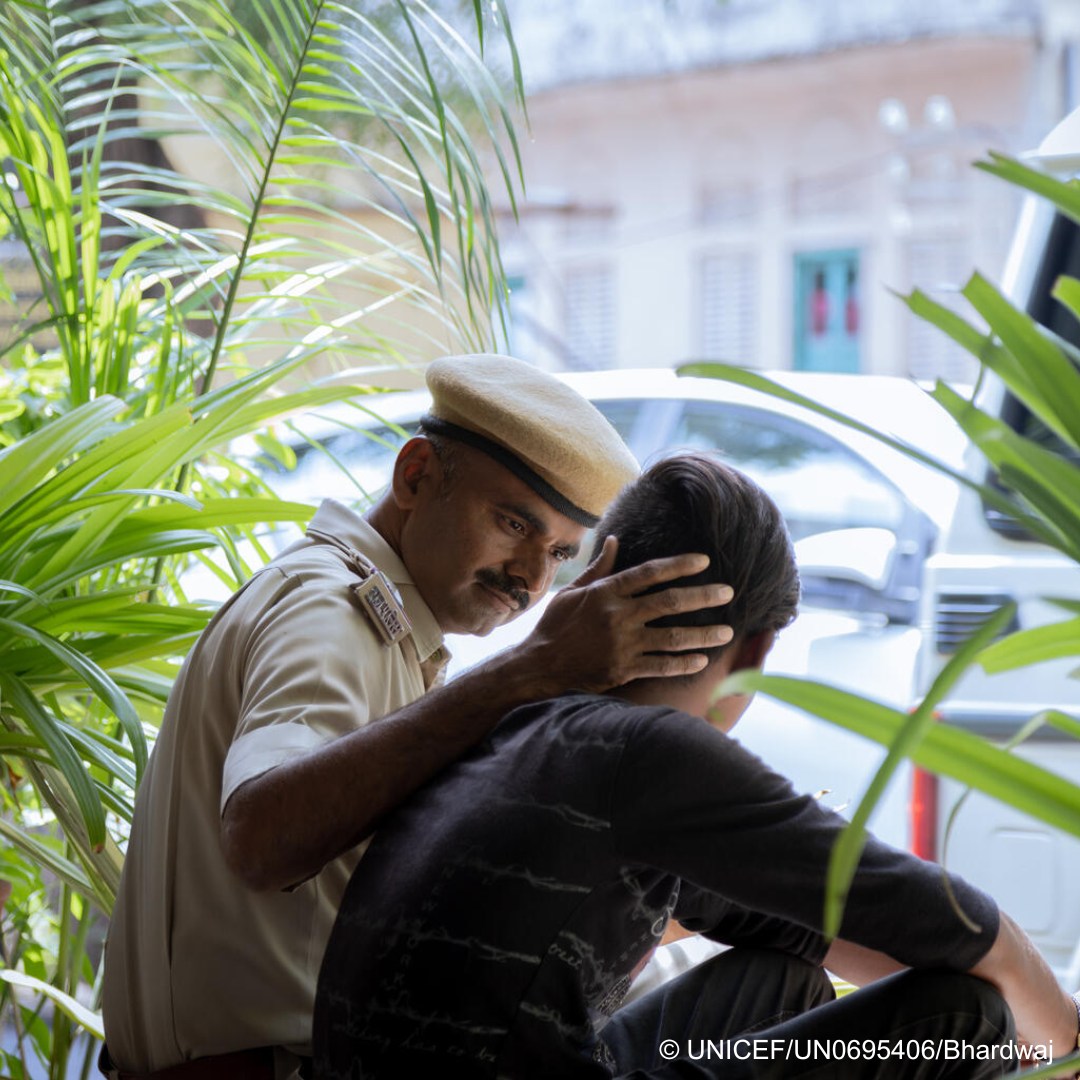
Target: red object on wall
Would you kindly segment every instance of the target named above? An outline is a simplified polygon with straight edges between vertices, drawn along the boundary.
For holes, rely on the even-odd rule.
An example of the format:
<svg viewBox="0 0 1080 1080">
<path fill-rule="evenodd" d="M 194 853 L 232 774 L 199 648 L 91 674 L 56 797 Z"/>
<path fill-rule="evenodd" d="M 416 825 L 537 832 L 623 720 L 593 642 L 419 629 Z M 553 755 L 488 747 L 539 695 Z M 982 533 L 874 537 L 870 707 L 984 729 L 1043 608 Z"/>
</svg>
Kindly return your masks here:
<svg viewBox="0 0 1080 1080">
<path fill-rule="evenodd" d="M 816 337 L 823 337 L 827 333 L 828 327 L 830 304 L 823 271 L 815 272 L 814 287 L 809 297 L 811 334 Z"/>
<path fill-rule="evenodd" d="M 845 308 L 845 328 L 847 333 L 851 336 L 856 336 L 859 329 L 860 314 L 857 296 L 849 295 L 846 301 Z"/>
<path fill-rule="evenodd" d="M 910 851 L 924 860 L 935 861 L 937 857 L 938 779 L 936 775 L 917 767 L 913 771 L 909 807 L 910 837 Z"/>
</svg>

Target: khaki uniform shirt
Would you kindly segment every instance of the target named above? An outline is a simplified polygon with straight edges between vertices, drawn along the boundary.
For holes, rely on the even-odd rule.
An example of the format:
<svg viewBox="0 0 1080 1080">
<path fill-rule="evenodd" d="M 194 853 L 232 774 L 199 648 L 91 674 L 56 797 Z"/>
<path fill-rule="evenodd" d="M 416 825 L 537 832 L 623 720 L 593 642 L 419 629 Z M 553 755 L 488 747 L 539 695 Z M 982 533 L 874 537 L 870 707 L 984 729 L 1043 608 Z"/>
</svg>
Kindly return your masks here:
<svg viewBox="0 0 1080 1080">
<path fill-rule="evenodd" d="M 368 523 L 339 504 L 327 501 L 314 516 L 307 537 L 262 570 L 222 607 L 188 656 L 169 699 L 161 731 L 139 792 L 124 871 L 107 943 L 103 1006 L 108 1047 L 117 1066 L 137 1072 L 161 1069 L 187 1059 L 261 1046 L 280 1046 L 278 1076 L 291 1075 L 290 1054 L 309 1055 L 315 988 L 323 952 L 341 897 L 362 849 L 349 852 L 291 891 L 258 893 L 248 890 L 225 865 L 220 842 L 220 815 L 231 794 L 244 782 L 420 698 L 445 659 L 441 631 L 397 555 Z M 346 550 L 357 551 L 381 569 L 399 591 L 413 630 L 400 644 L 386 647 L 348 591 L 358 580 Z"/>
</svg>

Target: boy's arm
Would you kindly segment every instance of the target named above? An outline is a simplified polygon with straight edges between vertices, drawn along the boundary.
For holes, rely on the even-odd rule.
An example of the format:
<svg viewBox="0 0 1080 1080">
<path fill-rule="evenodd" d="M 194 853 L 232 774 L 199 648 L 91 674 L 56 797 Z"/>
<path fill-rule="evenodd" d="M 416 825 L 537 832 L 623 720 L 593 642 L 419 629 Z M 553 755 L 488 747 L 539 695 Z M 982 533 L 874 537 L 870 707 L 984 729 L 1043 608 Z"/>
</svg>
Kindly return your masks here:
<svg viewBox="0 0 1080 1080">
<path fill-rule="evenodd" d="M 825 952 L 825 940 L 820 933 L 787 919 L 755 911 L 718 894 L 683 880 L 673 916 L 684 929 L 725 945 L 769 949 L 799 957 L 811 963 L 820 963 Z"/>
<path fill-rule="evenodd" d="M 882 952 L 847 941 L 837 939 L 832 942 L 822 964 L 829 971 L 857 987 L 865 986 L 877 980 L 905 969 L 905 965 Z"/>
<path fill-rule="evenodd" d="M 988 981 L 999 990 L 1013 1013 L 1020 1042 L 1025 1045 L 1053 1045 L 1056 1057 L 1062 1057 L 1076 1049 L 1080 1023 L 1074 1000 L 1060 988 L 1052 972 L 1029 938 L 1009 916 L 1001 912 L 998 936 L 986 955 L 969 972 Z M 1071 1069 L 1064 1075 L 1072 1075 L 1075 1070 Z"/>
</svg>

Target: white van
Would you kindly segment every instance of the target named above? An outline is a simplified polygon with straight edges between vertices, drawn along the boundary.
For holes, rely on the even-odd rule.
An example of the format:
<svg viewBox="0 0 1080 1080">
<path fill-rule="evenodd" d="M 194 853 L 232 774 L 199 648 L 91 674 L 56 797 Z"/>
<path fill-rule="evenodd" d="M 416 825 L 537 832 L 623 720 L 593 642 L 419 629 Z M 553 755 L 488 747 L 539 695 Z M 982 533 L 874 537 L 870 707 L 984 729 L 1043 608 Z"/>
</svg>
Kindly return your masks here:
<svg viewBox="0 0 1080 1080">
<path fill-rule="evenodd" d="M 961 807 L 946 844 L 946 825 L 951 808 L 963 791 L 955 782 L 918 777 L 916 783 L 929 828 L 917 842 L 921 854 L 941 859 L 948 867 L 987 889 L 1033 938 L 1068 991 L 1080 987 L 1080 842 L 980 794 L 972 794 Z M 925 630 L 917 680 L 924 691 L 959 644 L 984 618 L 1009 599 L 1017 603 L 1016 628 L 1028 628 L 1063 619 L 1065 613 L 1051 599 L 1080 600 L 1080 566 L 1039 542 L 966 489 L 936 550 L 925 562 L 921 623 Z M 1049 707 L 1080 718 L 1080 689 L 1074 657 L 989 676 L 976 666 L 958 685 L 940 711 L 943 721 L 1003 742 L 1015 737 L 1032 716 Z M 1030 195 L 1023 205 L 1002 285 L 1008 296 L 1038 322 L 1080 347 L 1080 323 L 1050 295 L 1059 275 L 1080 276 L 1080 227 L 1043 200 Z M 1080 784 L 1080 742 L 1045 726 L 1024 742 L 1017 753 Z M 1064 454 L 1073 453 L 1037 422 L 997 379 L 988 379 L 979 404 L 1017 430 Z M 1080 173 L 1080 109 L 1061 123 L 1030 158 L 1031 162 L 1066 176 Z M 993 480 L 975 452 L 970 466 Z"/>
</svg>

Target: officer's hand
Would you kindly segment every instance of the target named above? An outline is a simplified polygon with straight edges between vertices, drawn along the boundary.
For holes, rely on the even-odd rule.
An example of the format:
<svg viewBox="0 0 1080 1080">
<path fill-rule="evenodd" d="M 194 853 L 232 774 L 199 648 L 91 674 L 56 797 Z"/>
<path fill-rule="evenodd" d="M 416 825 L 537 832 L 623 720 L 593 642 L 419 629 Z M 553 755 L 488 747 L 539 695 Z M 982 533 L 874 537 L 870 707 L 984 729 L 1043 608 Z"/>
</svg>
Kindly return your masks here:
<svg viewBox="0 0 1080 1080">
<path fill-rule="evenodd" d="M 692 650 L 725 645 L 733 636 L 729 626 L 649 628 L 646 624 L 660 617 L 727 604 L 734 594 L 729 586 L 716 584 L 671 588 L 642 596 L 637 594 L 659 584 L 701 572 L 709 563 L 706 555 L 692 554 L 655 560 L 611 575 L 618 542 L 609 536 L 599 556 L 574 582 L 553 597 L 539 623 L 524 644 L 553 682 L 556 692 L 571 689 L 599 692 L 641 678 L 692 674 L 706 667 L 707 657 Z"/>
</svg>

